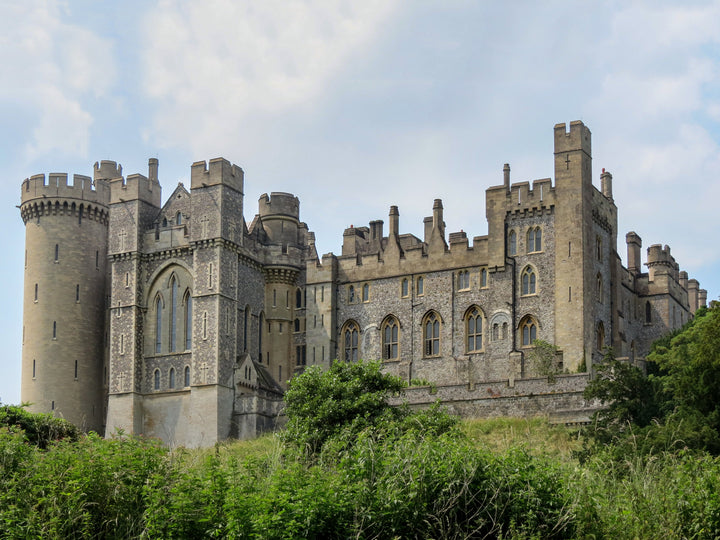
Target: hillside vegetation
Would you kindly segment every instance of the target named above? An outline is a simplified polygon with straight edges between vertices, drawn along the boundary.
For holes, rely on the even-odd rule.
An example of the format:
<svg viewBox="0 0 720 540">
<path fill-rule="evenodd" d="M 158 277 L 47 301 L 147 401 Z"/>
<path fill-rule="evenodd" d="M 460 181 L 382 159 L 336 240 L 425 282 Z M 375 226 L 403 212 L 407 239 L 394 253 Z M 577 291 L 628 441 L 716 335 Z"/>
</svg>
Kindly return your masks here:
<svg viewBox="0 0 720 540">
<path fill-rule="evenodd" d="M 720 538 L 720 459 L 715 454 L 716 425 L 709 393 L 699 389 L 688 398 L 680 382 L 687 371 L 712 389 L 714 362 L 697 363 L 694 354 L 713 355 L 713 350 L 693 345 L 712 334 L 718 310 L 709 310 L 684 330 L 660 345 L 655 354 L 677 359 L 677 347 L 685 347 L 688 364 L 682 373 L 660 360 L 652 378 L 638 378 L 636 371 L 618 367 L 602 371 L 589 393 L 610 400 L 611 405 L 584 434 L 548 424 L 544 419 L 500 419 L 459 422 L 437 406 L 421 413 L 387 406 L 388 398 L 403 388 L 399 380 L 382 373 L 379 363 L 336 364 L 327 372 L 311 369 L 293 381 L 287 395 L 288 428 L 283 432 L 252 441 L 228 443 L 202 450 L 168 449 L 153 441 L 124 437 L 106 440 L 94 435 L 80 436 L 45 416 L 30 415 L 10 406 L 0 407 L 0 534 L 1 538 L 558 538 Z M 690 438 L 690 445 L 671 437 L 672 433 L 694 434 L 683 426 L 686 418 L 692 419 L 703 435 Z M 655 407 L 653 417 L 647 420 L 646 407 Z M 705 420 L 699 420 L 696 407 L 703 407 Z M 608 367 L 615 362 L 608 353 Z"/>
</svg>

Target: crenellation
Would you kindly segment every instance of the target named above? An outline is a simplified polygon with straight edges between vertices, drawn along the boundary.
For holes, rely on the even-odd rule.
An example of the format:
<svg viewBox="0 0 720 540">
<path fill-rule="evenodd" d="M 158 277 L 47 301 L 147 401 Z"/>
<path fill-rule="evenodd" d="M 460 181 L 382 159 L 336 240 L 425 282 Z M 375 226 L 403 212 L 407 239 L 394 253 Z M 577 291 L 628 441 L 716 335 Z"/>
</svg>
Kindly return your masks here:
<svg viewBox="0 0 720 540">
<path fill-rule="evenodd" d="M 61 414 L 111 435 L 117 428 L 187 446 L 208 446 L 229 437 L 250 437 L 280 424 L 281 397 L 289 379 L 313 364 L 328 368 L 333 360 L 382 359 L 384 369 L 407 380 L 428 379 L 450 407 L 469 415 L 536 411 L 587 419 L 593 407 L 581 400 L 581 393 L 593 368 L 611 345 L 623 359 L 641 366 L 653 340 L 686 323 L 707 299 L 707 292 L 677 264 L 668 246 L 653 243 L 647 251 L 647 273 L 641 273 L 641 238 L 632 231 L 626 235 L 627 269 L 617 251 L 617 207 L 612 195 L 612 175 L 603 169 L 598 190 L 592 183 L 590 131 L 582 122 L 554 126 L 554 178 L 511 183 L 509 164 L 503 164 L 503 183 L 485 190 L 488 234 L 471 237 L 464 229 L 446 234 L 442 199 L 433 199 L 431 215 L 423 219 L 423 238 L 400 232 L 398 206 L 390 206 L 387 233 L 382 219 L 344 229 L 341 255 L 317 253 L 314 234 L 300 218 L 300 199 L 287 192 L 268 192 L 258 198 L 258 211 L 248 226 L 244 218 L 244 170 L 222 158 L 192 163 L 190 191 L 180 183 L 162 207 L 157 158 L 149 158 L 147 175 L 122 176 L 122 167 L 111 161 L 96 162 L 93 177 L 55 173 L 30 177 L 21 186 L 21 216 L 25 222 L 27 255 L 23 323 L 31 337 L 23 342 L 23 397 L 45 413 L 54 400 Z M 540 378 L 531 358 L 535 338 L 558 346 L 557 363 L 563 371 L 554 384 Z M 413 407 L 431 403 L 425 389 L 411 391 Z M 67 380 L 76 358 L 82 375 L 79 381 Z M 107 415 L 89 420 L 90 410 L 101 410 L 107 401 Z M 71 397 L 68 384 L 83 389 Z"/>
</svg>

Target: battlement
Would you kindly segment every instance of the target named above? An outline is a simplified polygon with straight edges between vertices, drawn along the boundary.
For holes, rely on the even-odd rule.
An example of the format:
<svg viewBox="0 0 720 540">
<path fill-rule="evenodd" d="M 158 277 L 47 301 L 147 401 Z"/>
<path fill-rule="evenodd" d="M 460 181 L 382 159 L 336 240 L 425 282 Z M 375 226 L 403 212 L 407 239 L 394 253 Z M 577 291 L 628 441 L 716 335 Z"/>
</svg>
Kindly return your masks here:
<svg viewBox="0 0 720 540">
<path fill-rule="evenodd" d="M 267 217 L 273 215 L 284 215 L 299 219 L 299 199 L 292 194 L 284 192 L 271 192 L 270 196 L 266 193 L 260 196 L 259 201 L 259 213 L 261 217 Z"/>
<path fill-rule="evenodd" d="M 107 184 L 103 181 L 94 182 L 89 176 L 76 174 L 72 176 L 72 183 L 68 183 L 68 173 L 49 173 L 46 179 L 45 174 L 38 174 L 24 180 L 21 187 L 21 204 L 38 199 L 54 198 L 79 200 L 107 206 L 109 200 L 109 192 Z"/>
<path fill-rule="evenodd" d="M 138 200 L 148 203 L 159 208 L 161 201 L 161 187 L 159 183 L 156 179 L 149 179 L 143 175 L 139 174 L 132 174 L 125 179 L 121 177 L 110 180 L 110 203 L 115 204 L 129 201 Z"/>
<path fill-rule="evenodd" d="M 196 189 L 216 185 L 225 185 L 242 193 L 244 188 L 244 171 L 238 166 L 231 163 L 227 160 L 221 157 L 210 160 L 208 164 L 204 161 L 199 161 L 192 164 L 191 169 L 191 189 Z"/>
<path fill-rule="evenodd" d="M 660 244 L 654 244 L 649 247 L 647 251 L 647 266 L 656 265 L 666 265 L 672 267 L 676 266 L 675 260 L 671 253 L 670 247 L 666 245 L 664 247 Z"/>
<path fill-rule="evenodd" d="M 591 132 L 582 121 L 571 121 L 569 132 L 565 123 L 559 123 L 554 126 L 554 153 L 556 154 L 580 150 L 584 151 L 589 157 L 591 154 Z"/>
<path fill-rule="evenodd" d="M 113 161 L 107 160 L 103 160 L 94 164 L 94 180 L 109 180 L 122 177 L 122 166 Z"/>
</svg>

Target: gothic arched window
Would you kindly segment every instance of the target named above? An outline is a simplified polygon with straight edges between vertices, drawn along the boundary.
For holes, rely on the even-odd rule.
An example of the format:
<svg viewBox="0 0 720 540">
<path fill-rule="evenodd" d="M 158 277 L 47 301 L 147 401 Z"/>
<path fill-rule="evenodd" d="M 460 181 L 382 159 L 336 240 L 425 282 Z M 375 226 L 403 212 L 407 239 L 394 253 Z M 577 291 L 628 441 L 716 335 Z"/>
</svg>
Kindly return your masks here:
<svg viewBox="0 0 720 540">
<path fill-rule="evenodd" d="M 482 339 L 483 325 L 483 320 L 482 313 L 477 306 L 472 306 L 467 312 L 465 317 L 466 335 L 466 351 L 468 353 L 481 351 L 483 347 Z"/>
<path fill-rule="evenodd" d="M 522 295 L 531 295 L 536 293 L 537 278 L 534 269 L 529 266 L 523 270 L 521 278 L 522 290 Z"/>
<path fill-rule="evenodd" d="M 382 358 L 385 360 L 395 360 L 399 358 L 399 324 L 397 319 L 393 316 L 389 316 L 385 320 L 381 328 L 382 338 Z"/>
<path fill-rule="evenodd" d="M 517 236 L 515 230 L 510 230 L 508 238 L 508 253 L 512 256 L 516 255 L 517 251 Z"/>
<path fill-rule="evenodd" d="M 169 352 L 176 352 L 177 319 L 177 308 L 178 286 L 177 278 L 173 275 L 171 277 L 171 294 L 170 317 L 170 329 Z"/>
<path fill-rule="evenodd" d="M 186 366 L 184 370 L 184 386 L 189 388 L 190 384 L 190 367 Z"/>
<path fill-rule="evenodd" d="M 174 368 L 171 367 L 169 373 L 169 386 L 170 390 L 175 388 L 175 372 Z"/>
<path fill-rule="evenodd" d="M 350 321 L 345 324 L 343 332 L 343 348 L 344 352 L 343 357 L 346 362 L 355 361 L 358 361 L 359 332 L 360 334 L 359 326 L 354 321 Z"/>
<path fill-rule="evenodd" d="M 597 350 L 602 351 L 605 345 L 605 333 L 603 321 L 599 321 L 597 329 Z"/>
<path fill-rule="evenodd" d="M 154 374 L 154 389 L 159 391 L 160 387 L 160 371 L 157 369 L 155 369 Z"/>
<path fill-rule="evenodd" d="M 521 322 L 520 326 L 520 330 L 522 341 L 522 346 L 527 347 L 532 346 L 534 341 L 537 339 L 537 323 L 533 317 L 527 315 Z"/>
<path fill-rule="evenodd" d="M 192 299 L 190 290 L 188 289 L 185 294 L 184 298 L 185 320 L 185 350 L 190 350 L 192 346 Z"/>
<path fill-rule="evenodd" d="M 163 306 L 162 297 L 158 294 L 155 301 L 155 312 L 156 310 L 155 325 L 156 336 L 155 343 L 155 352 L 159 354 L 162 350 L 162 314 Z"/>
<path fill-rule="evenodd" d="M 440 317 L 436 312 L 431 311 L 423 318 L 423 324 L 424 356 L 428 357 L 435 356 L 439 356 L 440 352 Z"/>
</svg>

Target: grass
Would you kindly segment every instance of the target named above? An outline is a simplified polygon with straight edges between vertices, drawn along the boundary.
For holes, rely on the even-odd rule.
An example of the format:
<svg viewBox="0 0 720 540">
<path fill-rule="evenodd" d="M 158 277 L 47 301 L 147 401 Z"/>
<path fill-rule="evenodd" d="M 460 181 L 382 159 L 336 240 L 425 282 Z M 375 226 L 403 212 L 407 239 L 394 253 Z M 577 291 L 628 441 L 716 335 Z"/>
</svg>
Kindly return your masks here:
<svg viewBox="0 0 720 540">
<path fill-rule="evenodd" d="M 564 462 L 575 461 L 572 457 L 572 452 L 581 449 L 581 443 L 576 430 L 561 425 L 549 424 L 546 417 L 524 418 L 501 417 L 497 418 L 464 420 L 461 425 L 464 433 L 477 444 L 482 445 L 497 453 L 501 453 L 516 447 L 524 447 L 531 455 L 542 456 L 551 456 Z"/>
</svg>

